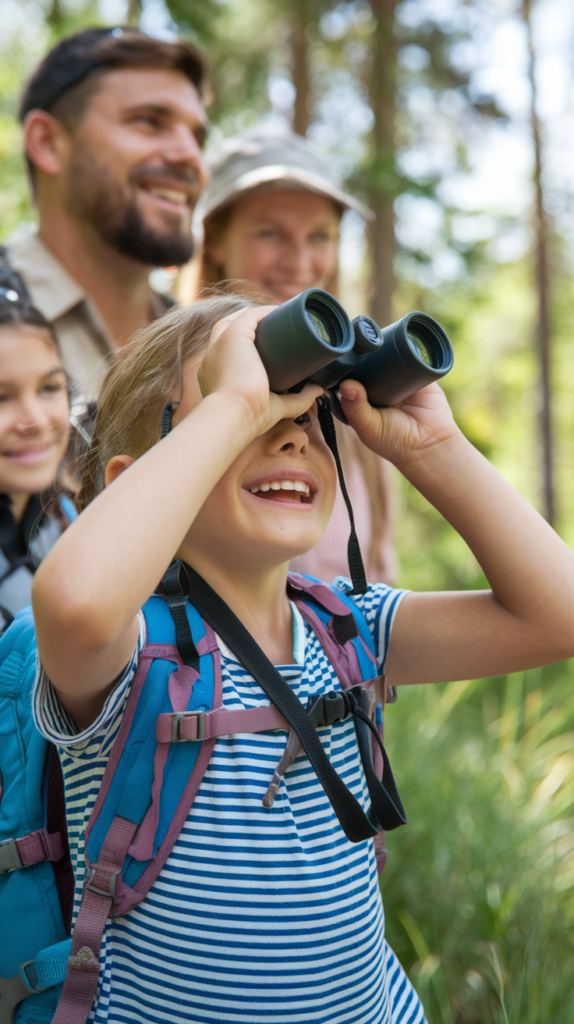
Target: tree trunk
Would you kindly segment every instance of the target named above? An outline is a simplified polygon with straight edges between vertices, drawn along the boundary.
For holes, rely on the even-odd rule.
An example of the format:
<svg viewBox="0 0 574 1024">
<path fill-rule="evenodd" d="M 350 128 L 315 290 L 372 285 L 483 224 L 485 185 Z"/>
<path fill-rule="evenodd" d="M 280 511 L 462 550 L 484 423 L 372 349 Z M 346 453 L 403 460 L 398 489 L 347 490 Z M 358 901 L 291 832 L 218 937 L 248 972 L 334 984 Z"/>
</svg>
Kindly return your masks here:
<svg viewBox="0 0 574 1024">
<path fill-rule="evenodd" d="M 372 59 L 369 80 L 369 91 L 374 120 L 372 136 L 373 149 L 369 191 L 369 203 L 377 218 L 369 227 L 369 237 L 372 271 L 372 282 L 371 315 L 382 326 L 389 324 L 392 319 L 391 305 L 395 282 L 393 261 L 395 253 L 394 224 L 395 172 L 395 100 L 396 78 L 396 44 L 394 36 L 394 19 L 398 0 L 369 0 L 375 23 L 372 46 Z"/>
<path fill-rule="evenodd" d="M 542 483 L 544 516 L 552 526 L 555 519 L 555 509 L 552 424 L 551 407 L 551 339 L 548 252 L 548 226 L 544 202 L 543 177 L 543 157 L 540 126 L 537 110 L 537 92 L 535 72 L 535 55 L 531 19 L 531 0 L 523 0 L 522 12 L 527 34 L 529 57 L 529 77 L 531 89 L 531 100 L 530 117 L 534 154 L 535 219 L 535 285 L 537 297 L 537 315 L 536 334 L 539 363 L 540 406 L 539 419 L 539 429 L 542 458 Z"/>
<path fill-rule="evenodd" d="M 290 39 L 292 67 L 292 80 L 296 91 L 293 118 L 293 131 L 305 137 L 309 126 L 311 113 L 311 96 L 309 66 L 307 30 L 311 20 L 308 9 L 308 0 L 301 0 L 292 10 L 293 21 Z"/>
<path fill-rule="evenodd" d="M 142 10 L 142 4 L 141 0 L 128 0 L 126 19 L 126 24 L 136 27 L 138 26 Z"/>
</svg>

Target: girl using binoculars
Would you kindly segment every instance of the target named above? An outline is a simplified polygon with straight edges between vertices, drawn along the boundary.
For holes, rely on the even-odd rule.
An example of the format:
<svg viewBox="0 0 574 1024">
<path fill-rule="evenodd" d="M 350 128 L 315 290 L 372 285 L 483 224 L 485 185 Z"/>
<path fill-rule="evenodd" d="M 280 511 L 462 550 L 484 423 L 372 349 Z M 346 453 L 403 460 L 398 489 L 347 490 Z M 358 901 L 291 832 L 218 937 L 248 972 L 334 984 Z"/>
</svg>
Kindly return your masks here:
<svg viewBox="0 0 574 1024">
<path fill-rule="evenodd" d="M 52 549 L 35 576 L 33 597 L 40 662 L 33 707 L 41 731 L 58 745 L 63 766 L 78 909 L 85 881 L 91 899 L 118 898 L 116 876 L 108 894 L 85 868 L 84 835 L 124 714 L 146 637 L 146 623 L 140 612 L 175 557 L 197 571 L 235 614 L 305 707 L 310 696 L 342 688 L 316 634 L 287 595 L 288 562 L 317 543 L 331 514 L 336 488 L 335 463 L 318 427 L 316 403 L 322 389 L 310 383 L 298 394 L 274 395 L 253 342 L 258 322 L 271 310 L 229 295 L 174 310 L 142 331 L 118 356 L 104 383 L 95 431 L 79 496 L 82 513 Z M 89 943 L 75 956 L 97 973 L 92 1019 L 97 1022 L 330 1022 L 334 1024 L 422 1024 L 424 1010 L 384 937 L 384 920 L 372 840 L 350 843 L 307 757 L 301 753 L 284 773 L 272 809 L 262 804 L 271 774 L 285 751 L 287 731 L 277 728 L 218 736 L 188 817 L 148 894 L 124 915 L 107 919 L 99 949 Z M 539 515 L 462 436 L 440 387 L 433 383 L 395 408 L 372 409 L 361 385 L 347 379 L 340 388 L 346 418 L 366 446 L 393 463 L 454 526 L 478 559 L 492 589 L 466 593 L 408 593 L 375 583 L 353 600 L 369 625 L 378 667 L 392 685 L 428 683 L 510 673 L 574 655 L 574 556 Z M 369 800 L 352 720 L 319 728 L 320 740 L 336 772 L 365 809 Z M 221 640 L 222 706 L 237 711 L 268 707 L 270 700 Z M 173 403 L 172 430 L 160 440 L 165 402 Z"/>
</svg>

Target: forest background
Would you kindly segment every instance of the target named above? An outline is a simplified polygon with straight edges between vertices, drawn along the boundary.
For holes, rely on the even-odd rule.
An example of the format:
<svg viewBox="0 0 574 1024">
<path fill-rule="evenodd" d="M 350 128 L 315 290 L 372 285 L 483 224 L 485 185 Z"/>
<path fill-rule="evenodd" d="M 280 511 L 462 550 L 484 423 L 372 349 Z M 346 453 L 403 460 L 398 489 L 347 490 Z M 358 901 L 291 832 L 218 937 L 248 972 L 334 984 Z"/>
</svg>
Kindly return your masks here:
<svg viewBox="0 0 574 1024">
<path fill-rule="evenodd" d="M 346 182 L 378 215 L 368 234 L 358 216 L 347 214 L 343 226 L 341 297 L 351 315 L 369 311 L 382 325 L 415 308 L 439 318 L 454 342 L 455 367 L 444 386 L 467 437 L 551 520 L 567 542 L 574 546 L 574 219 L 574 82 L 574 9 L 566 0 L 284 0 L 4 0 L 0 5 L 0 239 L 21 221 L 32 219 L 15 115 L 19 90 L 29 70 L 53 41 L 87 24 L 136 24 L 156 36 L 182 34 L 207 50 L 211 68 L 211 141 L 262 122 L 272 127 L 291 126 L 323 146 Z M 404 691 L 386 716 L 387 740 L 409 817 L 408 827 L 388 836 L 389 861 L 382 878 L 388 937 L 423 999 L 430 1024 L 571 1024 L 574 1019 L 574 753 L 574 665 L 566 663 L 516 675 Z M 399 584 L 416 589 L 484 587 L 479 568 L 455 533 L 408 485 L 397 479 Z M 158 287 L 178 286 L 160 273 Z"/>
</svg>

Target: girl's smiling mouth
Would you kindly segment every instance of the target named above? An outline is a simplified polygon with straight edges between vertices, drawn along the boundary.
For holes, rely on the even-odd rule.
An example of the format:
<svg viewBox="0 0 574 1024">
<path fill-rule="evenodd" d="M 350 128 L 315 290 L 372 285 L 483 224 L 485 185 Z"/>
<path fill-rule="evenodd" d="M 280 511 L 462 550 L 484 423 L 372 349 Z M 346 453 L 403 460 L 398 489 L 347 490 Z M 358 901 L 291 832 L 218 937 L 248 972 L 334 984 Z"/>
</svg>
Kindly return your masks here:
<svg viewBox="0 0 574 1024">
<path fill-rule="evenodd" d="M 8 450 L 1 453 L 3 457 L 8 459 L 13 462 L 23 465 L 34 465 L 46 461 L 48 454 L 48 447 L 44 445 L 34 445 L 15 450 Z"/>
<path fill-rule="evenodd" d="M 318 488 L 315 480 L 309 473 L 299 470 L 284 469 L 273 471 L 243 488 L 247 492 L 259 499 L 282 503 L 311 505 Z"/>
</svg>

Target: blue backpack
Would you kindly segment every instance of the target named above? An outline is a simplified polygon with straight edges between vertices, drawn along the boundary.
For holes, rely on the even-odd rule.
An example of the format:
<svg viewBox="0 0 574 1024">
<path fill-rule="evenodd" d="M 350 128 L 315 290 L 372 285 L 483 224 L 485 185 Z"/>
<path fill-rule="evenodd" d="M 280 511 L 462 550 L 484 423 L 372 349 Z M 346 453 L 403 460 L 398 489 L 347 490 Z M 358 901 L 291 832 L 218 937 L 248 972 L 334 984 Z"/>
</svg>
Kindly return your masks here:
<svg viewBox="0 0 574 1024">
<path fill-rule="evenodd" d="M 47 742 L 34 730 L 30 700 L 37 663 L 31 610 L 20 614 L 0 642 L 0 728 L 7 739 L 0 749 L 0 766 L 7 782 L 0 807 L 0 909 L 3 921 L 10 922 L 10 934 L 0 934 L 0 1024 L 30 1024 L 53 1020 L 54 1024 L 85 1024 L 98 985 L 100 943 L 108 916 L 120 916 L 144 898 L 168 857 L 186 819 L 219 735 L 280 729 L 289 733 L 286 749 L 262 802 L 270 808 L 284 771 L 303 748 L 308 755 L 350 840 L 361 841 L 406 821 L 378 730 L 372 723 L 371 688 L 377 674 L 372 637 L 365 619 L 351 598 L 317 580 L 291 573 L 288 593 L 317 636 L 340 681 L 343 690 L 320 695 L 305 709 L 227 606 L 189 566 L 173 562 L 158 591 L 144 606 L 148 635 L 86 834 L 87 879 L 72 939 L 67 938 L 65 886 L 57 887 L 57 877 L 64 878 L 69 856 L 61 829 L 59 842 L 49 830 L 49 802 L 56 803 L 54 762 Z M 330 764 L 315 730 L 353 714 L 372 807 L 366 815 Z M 234 710 L 222 708 L 220 653 L 214 631 L 221 636 L 273 702 L 266 708 Z M 35 862 L 18 856 L 34 829 L 40 835 Z"/>
</svg>

